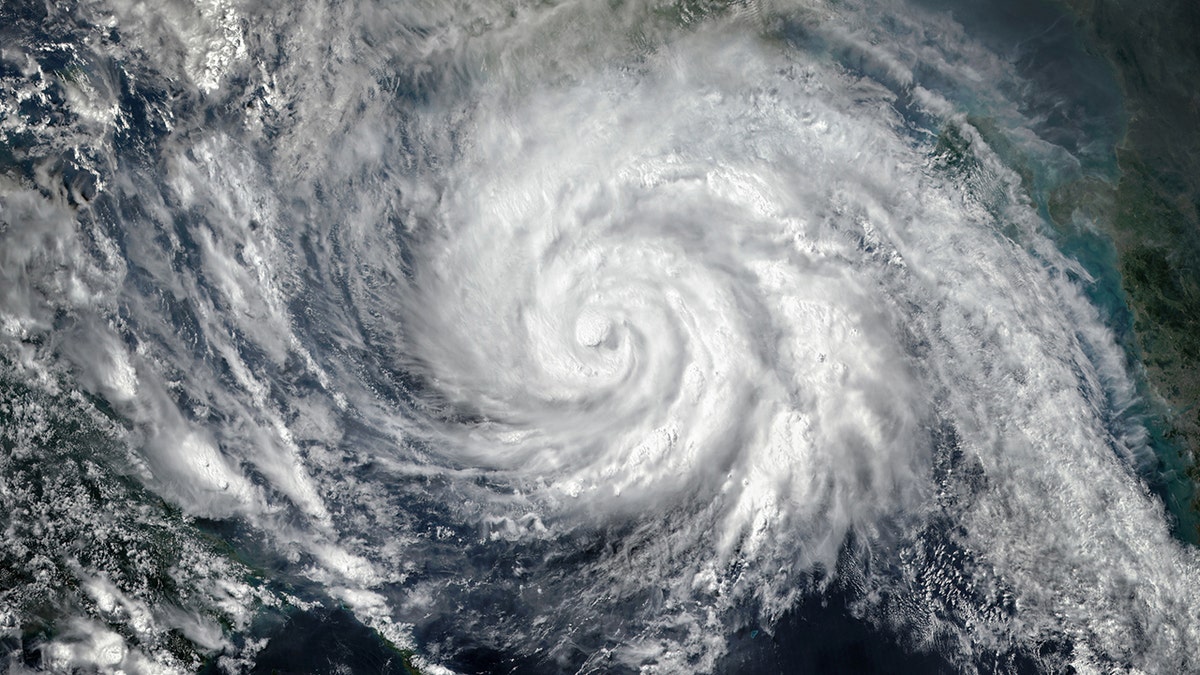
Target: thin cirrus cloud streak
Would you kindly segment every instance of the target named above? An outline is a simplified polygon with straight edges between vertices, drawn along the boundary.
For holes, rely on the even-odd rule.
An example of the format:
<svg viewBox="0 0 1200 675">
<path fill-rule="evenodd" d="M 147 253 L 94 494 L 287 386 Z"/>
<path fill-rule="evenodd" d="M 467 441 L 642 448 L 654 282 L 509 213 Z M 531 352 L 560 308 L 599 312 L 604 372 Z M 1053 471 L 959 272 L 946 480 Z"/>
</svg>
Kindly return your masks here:
<svg viewBox="0 0 1200 675">
<path fill-rule="evenodd" d="M 194 515 L 240 518 L 263 531 L 293 565 L 398 644 L 411 644 L 410 624 L 444 616 L 484 644 L 559 655 L 578 644 L 625 665 L 672 671 L 716 669 L 737 626 L 772 623 L 809 594 L 853 578 L 856 611 L 969 670 L 976 659 L 1065 640 L 1076 668 L 1116 663 L 1154 672 L 1195 663 L 1197 560 L 1170 537 L 1163 509 L 1133 474 L 1147 452 L 1138 420 L 1123 415 L 1135 395 L 1120 349 L 1073 279 L 1087 274 L 1053 247 L 1018 181 L 965 121 L 964 99 L 1015 126 L 1021 108 L 983 84 L 1018 81 L 1003 59 L 975 43 L 949 18 L 897 3 L 750 3 L 730 15 L 677 16 L 644 2 L 613 12 L 570 1 L 552 7 L 316 6 L 310 12 L 210 3 L 199 18 L 173 14 L 127 31 L 124 50 L 153 44 L 150 27 L 178 38 L 158 68 L 192 84 L 194 100 L 225 121 L 212 130 L 171 114 L 151 167 L 118 165 L 108 183 L 125 226 L 119 242 L 82 250 L 60 212 L 37 234 L 58 241 L 92 294 L 63 295 L 95 310 L 60 350 L 82 383 L 131 421 L 147 484 Z M 960 127 L 976 170 L 959 176 L 935 160 L 931 130 Z M 8 324 L 39 326 L 52 299 L 36 286 L 3 295 Z M 1078 163 L 1024 128 L 1013 137 L 1069 170 Z M 523 621 L 461 608 L 497 594 L 507 598 Z M 93 88 L 87 110 L 103 110 L 104 87 Z M 237 75 L 251 84 L 247 101 L 228 84 Z M 263 30 L 238 34 L 239 15 Z M 317 15 L 322 33 L 300 28 Z"/>
<path fill-rule="evenodd" d="M 1112 431 L 1098 409 L 1132 396 L 1116 346 L 1062 270 L 1073 265 L 1038 241 L 1034 214 L 1013 194 L 1000 218 L 1016 224 L 1052 265 L 1041 264 L 996 231 L 998 216 L 935 172 L 882 104 L 890 95 L 816 65 L 791 62 L 762 47 L 702 36 L 676 43 L 636 81 L 620 73 L 509 103 L 485 99 L 430 221 L 439 224 L 419 246 L 410 289 L 399 295 L 406 353 L 452 412 L 434 442 L 454 464 L 485 467 L 521 495 L 498 500 L 511 514 L 538 513 L 504 536 L 552 537 L 556 528 L 686 513 L 690 525 L 658 534 L 669 541 L 645 583 L 670 588 L 673 623 L 697 597 L 730 611 L 752 597 L 769 617 L 789 608 L 802 575 L 834 568 L 849 533 L 865 548 L 891 546 L 929 525 L 940 489 L 930 470 L 945 430 L 989 485 L 953 508 L 965 531 L 960 541 L 995 577 L 976 580 L 975 592 L 1015 595 L 1026 636 L 995 605 L 973 608 L 963 620 L 983 627 L 958 637 L 967 650 L 1066 631 L 1103 658 L 1175 659 L 1194 626 L 1151 588 L 1142 596 L 1131 581 L 1156 566 L 1188 569 L 1191 555 L 1170 542 L 1160 510 L 1117 457 L 1139 452 L 1137 430 Z M 1134 519 L 1161 548 L 1152 561 L 1124 556 Z M 1178 633 L 1152 645 L 1128 638 L 1162 622 Z M 1058 564 L 1095 576 L 1096 586 L 1066 584 Z M 701 644 L 706 623 L 696 615 L 692 639 Z M 1116 512 L 1130 520 L 1101 527 Z M 1114 497 L 1117 509 L 1093 509 Z"/>
</svg>

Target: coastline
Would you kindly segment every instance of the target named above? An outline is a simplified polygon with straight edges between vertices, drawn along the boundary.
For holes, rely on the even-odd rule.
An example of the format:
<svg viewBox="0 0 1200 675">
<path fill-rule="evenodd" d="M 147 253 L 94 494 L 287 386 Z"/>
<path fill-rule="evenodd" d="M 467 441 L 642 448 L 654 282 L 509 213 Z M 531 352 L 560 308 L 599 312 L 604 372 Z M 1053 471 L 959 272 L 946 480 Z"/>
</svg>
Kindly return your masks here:
<svg viewBox="0 0 1200 675">
<path fill-rule="evenodd" d="M 1115 186 L 1082 188 L 1092 193 L 1086 201 L 1106 212 L 1100 219 L 1114 245 L 1126 301 L 1132 313 L 1133 344 L 1153 396 L 1151 427 L 1169 484 L 1168 507 L 1180 521 L 1179 536 L 1192 544 L 1200 543 L 1200 404 L 1200 266 L 1200 96 L 1193 87 L 1200 79 L 1200 50 L 1190 37 L 1200 22 L 1200 6 L 1177 0 L 1162 0 L 1119 9 L 1113 0 L 1062 0 L 1079 19 L 1092 44 L 1113 67 L 1124 96 L 1128 117 L 1126 133 L 1116 149 L 1120 176 Z M 1057 222 L 1071 214 L 1051 212 Z"/>
</svg>

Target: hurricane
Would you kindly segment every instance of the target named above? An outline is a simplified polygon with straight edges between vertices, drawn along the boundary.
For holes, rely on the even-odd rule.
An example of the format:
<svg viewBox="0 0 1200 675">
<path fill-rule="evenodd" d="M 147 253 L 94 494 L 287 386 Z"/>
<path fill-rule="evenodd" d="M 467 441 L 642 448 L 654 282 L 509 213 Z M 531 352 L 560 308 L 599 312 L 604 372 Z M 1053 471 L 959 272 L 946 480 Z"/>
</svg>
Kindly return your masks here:
<svg viewBox="0 0 1200 675">
<path fill-rule="evenodd" d="M 1053 89 L 954 4 L 884 0 L 377 2 L 96 2 L 4 5 L 0 106 L 0 375 L 5 462 L 0 497 L 10 514 L 1 555 L 0 628 L 12 672 L 248 672 L 282 644 L 286 616 L 336 609 L 420 672 L 770 672 L 756 644 L 802 642 L 820 632 L 796 618 L 828 606 L 896 653 L 935 660 L 943 672 L 1184 672 L 1200 667 L 1200 559 L 1178 537 L 1151 476 L 1157 465 L 1133 362 L 1096 290 L 1100 273 L 1046 217 L 1046 185 L 1084 176 L 1110 177 L 1120 123 Z M 1083 78 L 1070 94 L 1104 108 L 1103 85 Z M 1101 237 L 1082 206 L 1072 236 Z"/>
</svg>

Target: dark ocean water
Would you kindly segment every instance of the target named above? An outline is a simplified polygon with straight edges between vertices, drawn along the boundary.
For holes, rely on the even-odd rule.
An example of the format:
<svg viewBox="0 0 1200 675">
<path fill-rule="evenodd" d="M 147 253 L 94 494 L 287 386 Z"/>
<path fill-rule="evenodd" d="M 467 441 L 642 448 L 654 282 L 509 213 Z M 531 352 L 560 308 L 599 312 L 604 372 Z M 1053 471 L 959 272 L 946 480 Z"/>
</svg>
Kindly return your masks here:
<svg viewBox="0 0 1200 675">
<path fill-rule="evenodd" d="M 122 4 L 0 4 L 0 264 L 1 518 L 0 672 L 507 673 L 599 672 L 1030 673 L 1096 669 L 1180 672 L 1195 665 L 1197 558 L 1185 541 L 1197 522 L 1179 448 L 1160 427 L 1105 217 L 1105 192 L 1076 187 L 1114 184 L 1128 118 L 1117 74 L 1080 20 L 1057 3 L 922 0 L 909 3 L 631 3 L 600 10 L 580 3 L 387 7 L 366 3 L 264 7 L 217 1 L 155 10 Z"/>
</svg>

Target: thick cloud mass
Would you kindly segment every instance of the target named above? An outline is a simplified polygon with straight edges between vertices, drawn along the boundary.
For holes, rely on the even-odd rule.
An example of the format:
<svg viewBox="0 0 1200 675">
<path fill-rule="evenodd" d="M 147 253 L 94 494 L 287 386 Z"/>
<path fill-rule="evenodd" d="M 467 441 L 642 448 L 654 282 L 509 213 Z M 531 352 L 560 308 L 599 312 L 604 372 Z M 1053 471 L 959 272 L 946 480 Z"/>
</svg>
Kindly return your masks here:
<svg viewBox="0 0 1200 675">
<path fill-rule="evenodd" d="M 96 200 L 33 183 L 3 187 L 3 347 L 19 377 L 68 377 L 123 420 L 138 479 L 190 515 L 237 521 L 261 533 L 295 578 L 306 578 L 398 645 L 419 644 L 431 668 L 481 647 L 519 656 L 548 670 L 690 672 L 715 669 L 738 628 L 773 628 L 783 614 L 837 586 L 851 596 L 853 615 L 967 671 L 1020 661 L 1044 669 L 1171 671 L 1196 667 L 1200 576 L 1194 552 L 1171 539 L 1163 509 L 1134 473 L 1148 458 L 1124 356 L 1084 292 L 1088 272 L 1055 248 L 1027 190 L 975 128 L 981 109 L 1033 160 L 1069 174 L 1088 161 L 1042 138 L 1019 98 L 1026 83 L 949 18 L 898 3 L 590 4 L 319 5 L 293 11 L 217 3 L 147 19 L 133 6 L 79 8 L 80 26 L 118 26 L 124 36 L 88 59 L 125 59 L 120 77 L 97 66 L 75 78 L 66 129 L 22 128 L 44 152 L 75 143 L 78 163 L 95 176 Z M 97 664 L 101 652 L 136 670 L 117 637 L 97 633 L 56 638 L 62 663 Z M 138 115 L 120 111 L 140 81 Z"/>
</svg>

